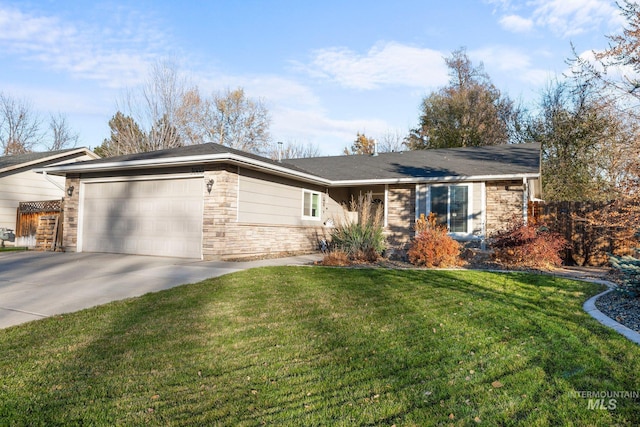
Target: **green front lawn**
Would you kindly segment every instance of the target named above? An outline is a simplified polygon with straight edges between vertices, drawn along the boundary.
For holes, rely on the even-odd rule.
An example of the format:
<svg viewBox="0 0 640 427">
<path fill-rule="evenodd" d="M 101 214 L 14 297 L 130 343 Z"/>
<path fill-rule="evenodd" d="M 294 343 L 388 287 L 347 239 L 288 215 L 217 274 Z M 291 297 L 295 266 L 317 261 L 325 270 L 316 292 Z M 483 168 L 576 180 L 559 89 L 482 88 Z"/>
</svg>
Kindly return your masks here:
<svg viewBox="0 0 640 427">
<path fill-rule="evenodd" d="M 251 270 L 0 331 L 0 425 L 394 425 L 399 426 L 454 425 L 639 425 L 638 397 L 618 397 L 611 408 L 608 396 L 602 406 L 611 409 L 594 409 L 596 402 L 574 392 L 640 392 L 640 347 L 597 323 L 581 310 L 582 302 L 602 289 L 596 285 L 525 273 L 504 274 L 468 271 L 408 271 L 306 267 L 283 267 Z"/>
</svg>

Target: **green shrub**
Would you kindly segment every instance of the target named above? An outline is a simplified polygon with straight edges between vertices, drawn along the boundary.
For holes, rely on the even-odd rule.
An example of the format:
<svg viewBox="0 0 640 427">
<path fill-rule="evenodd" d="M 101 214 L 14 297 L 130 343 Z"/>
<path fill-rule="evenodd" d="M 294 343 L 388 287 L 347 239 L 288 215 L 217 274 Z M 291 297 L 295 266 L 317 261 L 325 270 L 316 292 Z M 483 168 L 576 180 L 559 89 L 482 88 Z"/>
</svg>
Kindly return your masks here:
<svg viewBox="0 0 640 427">
<path fill-rule="evenodd" d="M 407 253 L 409 261 L 415 265 L 431 268 L 436 267 L 445 268 L 460 265 L 460 247 L 459 243 L 449 236 L 446 227 L 436 224 L 435 217 L 432 213 L 426 219 L 423 213 L 416 222 L 416 228 L 417 236 L 413 239 L 410 247 Z"/>
<path fill-rule="evenodd" d="M 497 232 L 490 237 L 490 245 L 494 252 L 494 259 L 498 262 L 510 266 L 530 268 L 548 268 L 561 265 L 563 261 L 559 253 L 567 247 L 567 241 L 560 234 L 552 232 L 544 225 L 534 224 L 525 224 L 521 218 L 513 218 L 504 229 Z"/>
<path fill-rule="evenodd" d="M 616 256 L 610 256 L 610 262 L 611 266 L 618 271 L 621 284 L 620 285 L 620 290 L 631 295 L 631 296 L 636 297 L 640 296 L 640 260 L 630 256 L 624 256 L 620 257 Z"/>
<path fill-rule="evenodd" d="M 383 230 L 383 210 L 381 205 L 373 203 L 371 192 L 365 195 L 361 195 L 357 201 L 352 201 L 352 209 L 358 212 L 358 220 L 353 222 L 346 220 L 335 228 L 331 234 L 331 243 L 332 247 L 345 253 L 350 260 L 355 261 L 361 261 L 374 262 L 379 258 L 386 247 L 386 241 Z"/>
</svg>

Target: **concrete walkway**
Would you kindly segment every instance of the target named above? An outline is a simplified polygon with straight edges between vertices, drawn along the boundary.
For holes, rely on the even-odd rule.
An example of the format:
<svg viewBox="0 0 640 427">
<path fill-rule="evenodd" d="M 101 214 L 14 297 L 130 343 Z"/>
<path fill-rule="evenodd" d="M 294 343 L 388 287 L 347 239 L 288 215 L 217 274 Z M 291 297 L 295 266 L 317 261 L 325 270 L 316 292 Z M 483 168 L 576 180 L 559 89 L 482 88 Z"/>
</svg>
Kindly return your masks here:
<svg viewBox="0 0 640 427">
<path fill-rule="evenodd" d="M 243 262 L 204 261 L 189 259 L 111 254 L 32 252 L 0 252 L 0 329 L 34 320 L 91 307 L 113 301 L 137 296 L 238 271 L 262 266 L 305 265 L 321 259 L 321 254 Z"/>
</svg>

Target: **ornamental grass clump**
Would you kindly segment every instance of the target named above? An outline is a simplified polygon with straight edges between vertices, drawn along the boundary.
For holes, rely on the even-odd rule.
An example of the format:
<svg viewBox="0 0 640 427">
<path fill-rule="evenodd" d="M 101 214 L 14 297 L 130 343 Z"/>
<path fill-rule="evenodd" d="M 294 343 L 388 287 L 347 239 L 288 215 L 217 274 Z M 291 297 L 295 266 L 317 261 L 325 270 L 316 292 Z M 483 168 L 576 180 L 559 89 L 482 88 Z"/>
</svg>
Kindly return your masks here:
<svg viewBox="0 0 640 427">
<path fill-rule="evenodd" d="M 383 230 L 383 206 L 373 202 L 371 192 L 359 197 L 357 201 L 352 200 L 351 205 L 351 210 L 358 213 L 357 221 L 350 221 L 348 218 L 335 228 L 331 234 L 331 242 L 333 251 L 343 252 L 350 261 L 361 262 L 374 262 L 378 260 L 386 247 L 386 240 Z"/>
<path fill-rule="evenodd" d="M 416 236 L 413 240 L 407 254 L 409 262 L 417 266 L 445 268 L 459 266 L 461 262 L 460 257 L 460 245 L 449 235 L 446 227 L 437 223 L 435 214 L 431 213 L 427 218 L 423 213 L 416 222 Z"/>
</svg>

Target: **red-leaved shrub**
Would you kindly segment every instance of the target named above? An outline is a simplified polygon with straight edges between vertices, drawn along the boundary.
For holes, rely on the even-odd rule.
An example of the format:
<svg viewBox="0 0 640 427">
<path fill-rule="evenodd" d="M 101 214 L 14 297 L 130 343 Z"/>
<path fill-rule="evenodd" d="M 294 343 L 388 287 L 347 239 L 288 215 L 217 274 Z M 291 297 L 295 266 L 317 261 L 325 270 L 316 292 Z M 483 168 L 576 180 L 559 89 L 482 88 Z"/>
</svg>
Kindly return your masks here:
<svg viewBox="0 0 640 427">
<path fill-rule="evenodd" d="M 435 219 L 435 215 L 430 214 L 426 220 L 423 213 L 416 223 L 416 230 L 418 234 L 413 240 L 407 253 L 409 261 L 413 264 L 430 268 L 437 267 L 446 268 L 460 265 L 460 245 L 448 235 L 446 227 L 436 224 Z"/>
<path fill-rule="evenodd" d="M 560 234 L 552 232 L 544 225 L 536 224 L 525 224 L 523 220 L 518 218 L 513 218 L 504 229 L 497 232 L 491 236 L 490 245 L 494 252 L 494 259 L 501 264 L 529 268 L 549 268 L 563 264 L 559 253 L 567 247 L 567 241 Z"/>
</svg>

